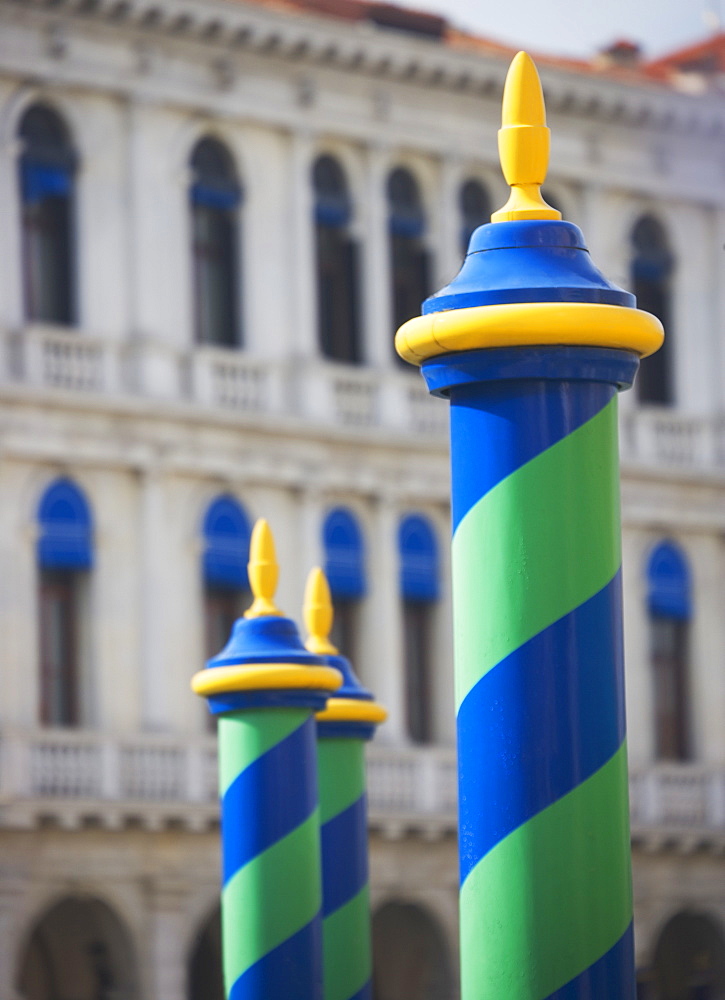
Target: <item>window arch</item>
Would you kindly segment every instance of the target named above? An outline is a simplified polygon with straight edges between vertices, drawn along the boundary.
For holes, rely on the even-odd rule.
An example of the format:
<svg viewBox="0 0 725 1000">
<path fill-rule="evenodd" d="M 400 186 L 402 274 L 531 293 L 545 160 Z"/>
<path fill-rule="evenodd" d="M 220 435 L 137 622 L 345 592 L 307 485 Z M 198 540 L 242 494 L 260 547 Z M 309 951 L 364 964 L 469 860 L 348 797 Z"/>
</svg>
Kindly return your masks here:
<svg viewBox="0 0 725 1000">
<path fill-rule="evenodd" d="M 93 527 L 91 511 L 85 496 L 78 486 L 68 479 L 55 480 L 46 490 L 39 504 L 38 517 L 40 532 L 38 542 L 38 561 L 41 568 L 70 570 L 91 569 L 93 564 L 93 554 L 92 535 Z"/>
<path fill-rule="evenodd" d="M 221 917 L 219 905 L 209 914 L 199 930 L 188 958 L 187 971 L 187 992 L 188 1000 L 224 1000 L 225 994 L 222 975 Z"/>
<path fill-rule="evenodd" d="M 398 542 L 400 566 L 400 591 L 403 615 L 403 638 L 407 725 L 409 736 L 415 742 L 429 742 L 433 737 L 432 649 L 435 606 L 439 596 L 439 566 L 438 547 L 434 530 L 427 519 L 417 514 L 411 514 L 401 520 L 398 532 Z"/>
<path fill-rule="evenodd" d="M 429 256 L 424 243 L 426 221 L 418 184 L 412 173 L 407 169 L 398 167 L 389 174 L 387 185 L 388 216 L 392 293 L 393 321 L 395 330 L 409 319 L 420 314 L 422 301 L 429 295 Z"/>
<path fill-rule="evenodd" d="M 205 650 L 207 658 L 216 655 L 228 640 L 234 623 L 243 611 L 248 598 L 249 587 L 247 569 L 251 528 L 249 519 L 243 508 L 233 496 L 224 495 L 213 500 L 207 509 L 203 524 L 203 547 L 202 566 L 204 598 Z"/>
<path fill-rule="evenodd" d="M 83 627 L 86 617 L 88 571 L 93 567 L 93 524 L 90 506 L 80 488 L 68 479 L 58 479 L 47 488 L 40 502 L 37 515 L 39 530 L 37 546 L 39 611 L 40 697 L 39 713 L 41 722 L 46 725 L 75 726 L 81 724 L 82 708 L 81 682 L 85 657 L 85 636 Z"/>
<path fill-rule="evenodd" d="M 35 923 L 20 958 L 17 988 L 26 1000 L 47 1000 L 51 997 L 72 997 L 78 1000 L 97 1000 L 101 998 L 122 997 L 128 1000 L 137 1000 L 139 993 L 139 977 L 133 940 L 128 928 L 117 912 L 100 899 L 84 894 L 65 896 L 48 908 Z"/>
<path fill-rule="evenodd" d="M 459 204 L 461 219 L 461 229 L 460 244 L 461 252 L 465 257 L 472 234 L 479 226 L 489 222 L 492 212 L 491 201 L 488 191 L 482 183 L 475 179 L 469 179 L 462 184 L 459 195 Z"/>
<path fill-rule="evenodd" d="M 644 995 L 667 1000 L 712 1000 L 723 995 L 725 988 L 725 938 L 719 922 L 704 912 L 680 911 L 669 920 L 659 935 L 652 966 L 642 977 L 649 989 Z"/>
<path fill-rule="evenodd" d="M 357 245 L 350 235 L 349 226 L 352 216 L 352 204 L 345 175 L 337 159 L 326 154 L 316 158 L 312 172 L 314 195 L 318 305 L 318 332 L 320 348 L 324 356 L 334 360 L 352 363 L 360 362 L 358 304 L 358 262 Z"/>
<path fill-rule="evenodd" d="M 692 612 L 690 571 L 685 554 L 673 541 L 665 540 L 656 545 L 650 554 L 647 565 L 647 601 L 650 635 L 650 653 L 654 678 L 655 750 L 657 758 L 683 760 L 690 756 L 689 680 L 688 671 L 689 622 Z"/>
<path fill-rule="evenodd" d="M 45 104 L 39 103 L 29 107 L 20 120 L 18 134 L 21 144 L 19 175 L 21 202 L 23 296 L 25 317 L 32 321 L 71 325 L 77 321 L 77 310 L 75 282 L 74 223 L 75 178 L 77 159 L 69 131 L 57 112 Z"/>
<path fill-rule="evenodd" d="M 226 147 L 218 140 L 206 137 L 196 143 L 190 159 L 192 182 L 190 191 L 195 322 L 195 340 L 200 343 L 231 347 L 241 344 L 239 263 L 240 247 L 240 211 L 242 193 L 233 159 Z"/>
<path fill-rule="evenodd" d="M 375 911 L 372 922 L 373 962 L 373 994 L 381 1000 L 394 1000 L 404 997 L 408 1000 L 453 1000 L 454 984 L 450 948 L 443 929 L 429 911 L 416 904 L 402 901 L 388 901 Z"/>
<path fill-rule="evenodd" d="M 364 538 L 356 517 L 347 508 L 339 507 L 329 511 L 324 521 L 323 532 L 324 567 L 329 583 L 334 606 L 334 618 L 332 641 L 345 655 L 355 662 L 358 644 L 360 607 L 367 590 Z"/>
<path fill-rule="evenodd" d="M 631 286 L 637 300 L 638 307 L 657 316 L 664 325 L 666 333 L 664 344 L 656 353 L 642 360 L 637 381 L 639 399 L 643 402 L 667 405 L 674 403 L 674 390 L 672 364 L 672 297 L 671 282 L 675 261 L 665 228 L 659 220 L 651 215 L 644 215 L 637 220 L 631 232 L 632 259 L 631 264 Z"/>
</svg>

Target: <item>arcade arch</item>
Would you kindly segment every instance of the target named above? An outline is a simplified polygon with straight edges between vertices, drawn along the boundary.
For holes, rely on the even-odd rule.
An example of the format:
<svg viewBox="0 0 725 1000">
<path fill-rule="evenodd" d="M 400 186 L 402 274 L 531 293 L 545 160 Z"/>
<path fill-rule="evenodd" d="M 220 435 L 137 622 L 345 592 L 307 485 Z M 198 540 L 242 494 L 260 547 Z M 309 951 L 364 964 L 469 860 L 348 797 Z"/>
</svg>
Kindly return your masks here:
<svg viewBox="0 0 725 1000">
<path fill-rule="evenodd" d="M 22 1000 L 139 1000 L 135 955 L 129 933 L 119 917 L 106 903 L 94 897 L 66 896 L 53 904 L 41 915 L 32 928 L 20 960 L 17 986 Z"/>
</svg>

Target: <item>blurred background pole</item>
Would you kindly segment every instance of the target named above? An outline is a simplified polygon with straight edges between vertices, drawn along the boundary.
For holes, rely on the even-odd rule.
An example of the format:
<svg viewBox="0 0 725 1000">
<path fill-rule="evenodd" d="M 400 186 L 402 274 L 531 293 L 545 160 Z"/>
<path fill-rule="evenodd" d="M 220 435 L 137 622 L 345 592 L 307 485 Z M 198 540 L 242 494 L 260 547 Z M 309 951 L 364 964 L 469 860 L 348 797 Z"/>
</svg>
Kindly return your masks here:
<svg viewBox="0 0 725 1000">
<path fill-rule="evenodd" d="M 659 348 L 663 332 L 657 319 L 636 309 L 633 296 L 609 283 L 591 262 L 581 231 L 544 203 L 540 191 L 548 166 L 549 142 L 542 91 L 535 65 L 523 52 L 513 60 L 505 86 L 499 148 L 504 174 L 512 189 L 508 204 L 474 233 L 461 271 L 451 284 L 425 302 L 422 315 L 402 326 L 395 340 L 400 355 L 421 367 L 431 393 L 450 399 L 452 475 L 454 637 L 459 768 L 460 901 L 462 1000 L 635 1000 L 623 667 L 617 406 L 617 391 L 631 386 L 640 358 Z"/>
<path fill-rule="evenodd" d="M 325 1000 L 372 1000 L 371 916 L 369 891 L 365 743 L 373 737 L 377 726 L 387 718 L 386 711 L 360 683 L 348 661 L 328 639 L 333 620 L 333 608 L 328 582 L 321 568 L 313 568 L 308 578 L 304 603 L 304 619 L 308 634 L 306 648 L 343 674 L 343 684 L 317 715 L 318 757 L 323 893 L 323 976 Z"/>
<path fill-rule="evenodd" d="M 304 648 L 293 621 L 282 616 L 273 601 L 278 575 L 273 539 L 266 521 L 257 521 L 251 538 L 249 574 L 254 603 L 243 619 L 236 621 L 228 645 L 192 678 L 193 691 L 207 698 L 210 710 L 219 716 L 219 755 L 222 822 L 222 943 L 225 989 L 228 1000 L 322 1000 L 321 884 L 315 712 L 324 707 L 329 694 L 341 684 L 341 674 Z"/>
</svg>

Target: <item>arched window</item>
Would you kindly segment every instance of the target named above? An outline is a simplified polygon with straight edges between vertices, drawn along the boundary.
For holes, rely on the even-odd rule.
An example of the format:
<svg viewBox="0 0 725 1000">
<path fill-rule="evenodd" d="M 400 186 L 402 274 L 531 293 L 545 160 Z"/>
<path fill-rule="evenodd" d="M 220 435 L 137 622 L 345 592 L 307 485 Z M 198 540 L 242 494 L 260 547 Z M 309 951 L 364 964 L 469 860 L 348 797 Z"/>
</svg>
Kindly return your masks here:
<svg viewBox="0 0 725 1000">
<path fill-rule="evenodd" d="M 654 354 L 642 360 L 637 380 L 639 399 L 643 402 L 670 406 L 674 401 L 674 391 L 672 361 L 672 335 L 671 280 L 674 269 L 674 260 L 664 226 L 650 214 L 639 218 L 632 231 L 631 240 L 633 254 L 631 266 L 631 286 L 637 300 L 637 307 L 657 316 L 664 325 L 666 334 L 663 346 Z"/>
<path fill-rule="evenodd" d="M 39 584 L 40 719 L 46 725 L 73 726 L 80 724 L 82 714 L 81 681 L 85 656 L 83 623 L 86 615 L 88 571 L 93 567 L 93 526 L 90 508 L 81 490 L 68 479 L 59 479 L 48 488 L 41 499 L 38 511 L 39 533 L 37 548 Z"/>
<path fill-rule="evenodd" d="M 429 295 L 429 257 L 423 240 L 426 222 L 418 185 L 411 172 L 403 168 L 397 168 L 389 175 L 387 189 L 393 316 L 394 330 L 411 318 L 420 314 L 422 301 Z"/>
<path fill-rule="evenodd" d="M 358 307 L 358 272 L 357 245 L 350 236 L 349 225 L 352 215 L 352 205 L 344 172 L 336 159 L 328 155 L 321 155 L 315 162 L 313 168 L 313 180 L 315 205 L 318 305 L 318 328 L 320 348 L 324 356 L 337 361 L 356 363 L 360 362 Z"/>
<path fill-rule="evenodd" d="M 355 662 L 359 635 L 359 616 L 360 604 L 367 591 L 364 542 L 362 533 L 356 518 L 349 510 L 340 507 L 332 509 L 327 515 L 323 527 L 324 568 L 330 586 L 334 607 L 334 623 L 331 639 L 343 654 Z"/>
<path fill-rule="evenodd" d="M 672 541 L 663 541 L 656 546 L 650 555 L 647 567 L 647 597 L 650 628 L 650 646 L 653 677 L 655 724 L 655 752 L 659 759 L 685 760 L 691 754 L 690 737 L 688 662 L 688 625 L 692 613 L 690 571 L 684 553 Z"/>
<path fill-rule="evenodd" d="M 490 198 L 487 190 L 479 180 L 469 179 L 462 186 L 460 190 L 459 202 L 461 217 L 461 229 L 460 244 L 462 256 L 466 254 L 471 236 L 479 226 L 489 222 L 492 211 Z"/>
<path fill-rule="evenodd" d="M 211 138 L 203 138 L 194 148 L 190 162 L 193 177 L 190 192 L 192 223 L 192 243 L 195 319 L 195 338 L 198 343 L 229 346 L 241 345 L 239 264 L 240 244 L 239 208 L 241 203 L 241 189 L 231 155 L 223 144 Z"/>
<path fill-rule="evenodd" d="M 68 325 L 75 324 L 77 308 L 75 282 L 74 223 L 74 191 L 77 160 L 68 130 L 58 114 L 45 104 L 34 104 L 23 115 L 19 127 L 21 146 L 19 173 L 21 200 L 24 311 L 27 320 Z"/>
<path fill-rule="evenodd" d="M 249 555 L 250 525 L 248 517 L 239 503 L 232 496 L 220 496 L 209 505 L 204 519 L 203 528 L 204 547 L 202 561 L 204 596 L 205 642 L 207 659 L 216 655 L 228 641 L 233 624 L 240 616 L 248 603 L 249 590 L 247 567 Z"/>
<path fill-rule="evenodd" d="M 401 521 L 398 534 L 400 569 L 400 589 L 403 613 L 404 660 L 405 667 L 407 726 L 410 738 L 416 742 L 429 742 L 433 737 L 432 700 L 432 649 L 434 612 L 439 593 L 439 571 L 437 542 L 432 528 L 427 520 L 419 515 L 408 515 Z"/>
</svg>

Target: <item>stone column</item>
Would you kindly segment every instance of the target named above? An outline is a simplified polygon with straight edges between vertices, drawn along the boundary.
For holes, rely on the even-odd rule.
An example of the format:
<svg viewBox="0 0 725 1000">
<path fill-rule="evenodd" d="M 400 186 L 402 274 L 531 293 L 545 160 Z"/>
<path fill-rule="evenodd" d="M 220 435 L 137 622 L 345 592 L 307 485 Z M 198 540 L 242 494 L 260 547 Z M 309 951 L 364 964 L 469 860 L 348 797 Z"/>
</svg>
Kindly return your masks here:
<svg viewBox="0 0 725 1000">
<path fill-rule="evenodd" d="M 380 742 L 401 744 L 407 742 L 403 635 L 399 580 L 398 533 L 399 507 L 392 496 L 381 496 L 376 501 L 374 527 L 370 540 L 370 568 L 369 577 L 373 584 L 365 609 L 364 630 L 368 639 L 365 644 L 363 661 L 360 665 L 364 683 L 373 689 L 380 701 L 388 709 L 389 718 L 379 735 Z"/>
<path fill-rule="evenodd" d="M 318 354 L 315 255 L 313 216 L 313 193 L 312 186 L 313 140 L 308 132 L 300 130 L 291 135 L 290 192 L 292 219 L 291 259 L 289 270 L 293 283 L 293 292 L 292 296 L 293 312 L 291 319 L 295 332 L 294 355 L 305 357 L 314 357 Z"/>
<path fill-rule="evenodd" d="M 444 285 L 451 281 L 460 269 L 463 257 L 460 244 L 461 222 L 461 212 L 458 198 L 462 172 L 459 157 L 448 156 L 443 159 L 440 169 L 440 203 L 441 207 L 440 228 L 440 240 L 436 261 L 438 273 L 434 282 L 435 286 Z"/>
<path fill-rule="evenodd" d="M 386 195 L 386 182 L 390 164 L 390 156 L 387 147 L 374 146 L 367 149 L 367 157 L 362 277 L 363 283 L 363 306 L 364 356 L 366 361 L 377 367 L 389 367 L 393 361 L 393 325 Z"/>
<path fill-rule="evenodd" d="M 18 178 L 18 160 L 22 151 L 22 143 L 13 136 L 5 139 L 0 148 L 0 197 L 4 206 L 4 224 L 0 233 L 0 250 L 2 254 L 3 266 L 0 270 L 0 321 L 9 327 L 21 326 L 24 319 L 22 259 L 21 206 Z"/>
<path fill-rule="evenodd" d="M 19 964 L 22 958 L 19 952 L 21 937 L 27 928 L 20 917 L 22 894 L 22 886 L 25 879 L 21 879 L 16 873 L 0 868 L 0 996 L 9 1000 L 23 1000 L 16 988 L 16 977 L 19 971 Z"/>
<path fill-rule="evenodd" d="M 139 661 L 140 671 L 141 723 L 145 730 L 162 731 L 168 728 L 168 700 L 164 686 L 164 675 L 167 652 L 165 639 L 167 570 L 165 545 L 166 519 L 163 484 L 160 471 L 154 467 L 142 471 L 140 478 L 140 555 L 139 580 L 140 650 Z"/>
<path fill-rule="evenodd" d="M 156 1000 L 186 1000 L 186 981 L 188 956 L 185 950 L 186 943 L 184 906 L 188 888 L 181 880 L 158 878 L 151 881 L 148 887 L 148 920 L 147 959 L 149 994 Z"/>
</svg>

